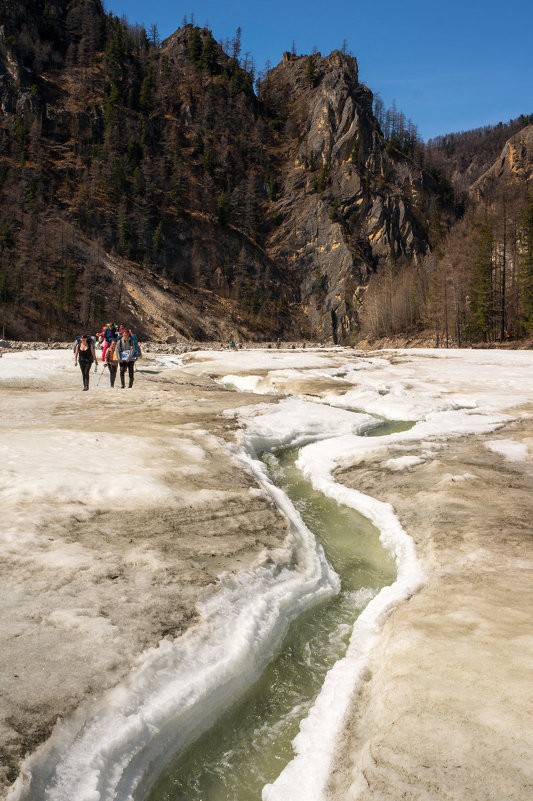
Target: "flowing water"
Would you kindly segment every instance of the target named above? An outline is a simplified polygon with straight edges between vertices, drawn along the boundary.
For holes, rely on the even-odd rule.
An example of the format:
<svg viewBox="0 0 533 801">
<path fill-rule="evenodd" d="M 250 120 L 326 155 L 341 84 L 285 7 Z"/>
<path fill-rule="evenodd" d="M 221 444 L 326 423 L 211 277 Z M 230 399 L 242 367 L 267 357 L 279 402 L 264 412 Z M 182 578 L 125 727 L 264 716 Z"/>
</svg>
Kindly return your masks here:
<svg viewBox="0 0 533 801">
<path fill-rule="evenodd" d="M 295 466 L 298 451 L 292 450 L 276 455 L 268 454 L 264 458 L 274 482 L 286 492 L 325 551 L 328 559 L 341 578 L 341 591 L 337 596 L 306 612 L 293 622 L 280 651 L 245 697 L 213 727 L 173 761 L 150 792 L 149 801 L 260 801 L 262 787 L 276 778 L 293 755 L 291 741 L 298 732 L 301 719 L 306 715 L 319 692 L 327 672 L 338 659 L 344 656 L 354 621 L 372 597 L 384 586 L 393 582 L 396 574 L 395 564 L 379 542 L 379 533 L 369 521 L 354 510 L 340 505 L 316 492 Z"/>
</svg>

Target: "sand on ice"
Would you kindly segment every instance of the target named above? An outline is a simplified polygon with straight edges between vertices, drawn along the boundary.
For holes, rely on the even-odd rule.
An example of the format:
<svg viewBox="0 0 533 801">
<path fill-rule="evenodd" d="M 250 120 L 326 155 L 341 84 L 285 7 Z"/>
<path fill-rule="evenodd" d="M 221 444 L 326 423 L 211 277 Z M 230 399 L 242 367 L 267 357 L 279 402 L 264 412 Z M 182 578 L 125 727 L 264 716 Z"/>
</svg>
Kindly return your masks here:
<svg viewBox="0 0 533 801">
<path fill-rule="evenodd" d="M 65 366 L 56 353 L 50 367 L 21 378 L 19 369 L 0 383 L 0 456 L 2 460 L 0 598 L 2 625 L 0 632 L 0 797 L 4 797 L 19 773 L 21 761 L 49 736 L 58 718 L 68 717 L 87 697 L 96 696 L 123 680 L 142 652 L 182 633 L 197 617 L 196 602 L 215 589 L 218 576 L 225 571 L 240 571 L 261 563 L 287 536 L 287 522 L 264 493 L 258 491 L 256 480 L 226 453 L 219 442 L 232 438 L 235 420 L 221 416 L 225 409 L 256 401 L 255 397 L 227 391 L 208 378 L 192 376 L 183 371 L 164 369 L 149 357 L 140 362 L 133 389 L 110 388 L 108 375 L 92 375 L 89 393 L 81 392 L 81 374 L 64 350 Z M 9 358 L 3 358 L 4 375 L 9 376 Z"/>
<path fill-rule="evenodd" d="M 426 587 L 397 609 L 385 623 L 380 643 L 351 702 L 328 789 L 331 798 L 346 801 L 391 801 L 399 799 L 453 799 L 457 801 L 525 801 L 533 796 L 533 630 L 533 405 L 511 410 L 517 418 L 494 435 L 448 441 L 434 459 L 399 472 L 385 473 L 373 465 L 337 471 L 336 480 L 392 503 L 404 528 L 412 535 L 429 578 Z M 485 440 L 506 442 L 509 438 L 529 448 L 529 459 L 511 460 L 486 448 Z"/>
</svg>

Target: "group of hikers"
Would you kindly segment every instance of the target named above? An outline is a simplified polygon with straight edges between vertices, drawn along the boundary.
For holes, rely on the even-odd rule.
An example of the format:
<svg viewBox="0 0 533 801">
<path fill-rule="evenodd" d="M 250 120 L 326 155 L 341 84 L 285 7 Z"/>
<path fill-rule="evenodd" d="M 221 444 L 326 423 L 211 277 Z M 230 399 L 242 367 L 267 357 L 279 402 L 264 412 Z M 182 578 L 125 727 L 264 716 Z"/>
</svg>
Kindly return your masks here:
<svg viewBox="0 0 533 801">
<path fill-rule="evenodd" d="M 94 336 L 86 334 L 78 336 L 74 348 L 74 364 L 80 366 L 83 382 L 83 391 L 88 391 L 91 367 L 95 363 L 95 373 L 97 369 L 97 360 L 95 348 L 96 344 L 102 344 L 102 352 L 101 361 L 108 369 L 111 387 L 114 387 L 118 369 L 120 373 L 121 388 L 125 388 L 125 376 L 128 372 L 128 387 L 132 388 L 134 380 L 134 363 L 142 354 L 136 335 L 127 327 L 118 325 L 114 323 L 108 323 Z"/>
</svg>

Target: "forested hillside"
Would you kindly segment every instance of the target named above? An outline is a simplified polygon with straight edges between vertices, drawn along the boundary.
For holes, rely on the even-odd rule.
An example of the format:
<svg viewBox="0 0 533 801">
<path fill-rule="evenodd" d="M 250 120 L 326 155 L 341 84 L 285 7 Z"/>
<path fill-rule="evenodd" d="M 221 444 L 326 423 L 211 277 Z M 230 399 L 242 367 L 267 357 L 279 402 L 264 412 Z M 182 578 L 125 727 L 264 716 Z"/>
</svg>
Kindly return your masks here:
<svg viewBox="0 0 533 801">
<path fill-rule="evenodd" d="M 134 326 L 142 337 L 190 339 L 301 337 L 353 344 L 360 337 L 433 329 L 441 341 L 525 335 L 530 326 L 528 263 L 528 185 L 531 157 L 528 141 L 514 149 L 508 172 L 483 177 L 510 134 L 523 135 L 528 118 L 494 129 L 449 136 L 423 146 L 412 123 L 396 110 L 385 110 L 358 79 L 357 60 L 337 50 L 328 56 L 284 54 L 280 63 L 257 81 L 248 58 L 241 58 L 240 30 L 221 47 L 209 29 L 187 24 L 161 43 L 155 26 L 148 32 L 106 13 L 98 0 L 0 0 L 0 322 L 6 337 L 62 339 L 113 317 Z M 476 305 L 477 260 L 482 249 L 490 253 L 489 302 L 485 285 L 480 290 L 482 313 Z M 515 168 L 519 149 L 524 166 L 521 173 Z"/>
<path fill-rule="evenodd" d="M 442 227 L 437 233 L 432 251 L 418 264 L 395 270 L 391 267 L 376 273 L 370 280 L 361 314 L 362 333 L 372 338 L 401 334 L 412 334 L 421 330 L 431 331 L 436 345 L 462 345 L 475 342 L 509 341 L 531 336 L 533 327 L 533 125 L 528 124 L 530 117 L 524 117 L 507 125 L 444 137 L 440 142 L 430 142 L 422 155 L 426 168 L 445 177 L 452 186 L 458 209 L 457 221 L 448 228 Z M 512 130 L 518 131 L 506 142 L 504 136 Z M 486 152 L 481 146 L 487 140 Z"/>
<path fill-rule="evenodd" d="M 431 139 L 424 146 L 425 163 L 428 168 L 442 170 L 452 181 L 457 193 L 467 192 L 469 188 L 486 170 L 490 168 L 500 155 L 507 141 L 521 130 L 533 123 L 533 114 L 528 114 L 506 123 L 501 122 L 497 125 L 448 134 Z"/>
<path fill-rule="evenodd" d="M 266 321 L 278 320 L 284 292 L 275 267 L 248 237 L 258 221 L 257 196 L 274 171 L 263 149 L 270 132 L 267 125 L 257 125 L 256 101 L 249 76 L 239 65 L 237 41 L 232 58 L 224 54 L 208 32 L 189 27 L 168 41 L 164 50 L 139 27 L 132 27 L 103 12 L 99 0 L 36 2 L 26 3 L 3 2 L 3 63 L 1 151 L 2 233 L 2 301 L 15 312 L 7 318 L 16 335 L 22 336 L 25 328 L 44 329 L 53 336 L 98 322 L 110 314 L 129 318 L 147 334 L 150 324 L 138 309 L 143 300 L 123 297 L 124 278 L 132 274 L 170 290 L 169 279 L 177 293 L 185 284 L 208 290 L 219 289 L 221 300 L 237 294 L 239 303 L 224 309 L 211 294 L 193 293 L 197 322 L 183 321 L 183 335 L 202 336 L 198 319 L 208 303 L 213 317 L 235 316 L 234 324 L 257 327 L 259 311 Z M 249 273 L 257 276 L 261 297 L 255 301 L 246 290 Z M 261 214 L 261 226 L 268 227 L 268 215 Z M 214 270 L 201 268 L 215 261 Z"/>
</svg>

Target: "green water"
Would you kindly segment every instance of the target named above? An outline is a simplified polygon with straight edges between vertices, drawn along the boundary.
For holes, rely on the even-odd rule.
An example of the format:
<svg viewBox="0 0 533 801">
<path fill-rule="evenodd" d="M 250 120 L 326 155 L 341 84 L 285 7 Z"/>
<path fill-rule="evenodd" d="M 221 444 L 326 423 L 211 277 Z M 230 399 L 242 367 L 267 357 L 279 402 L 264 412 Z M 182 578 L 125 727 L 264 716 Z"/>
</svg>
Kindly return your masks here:
<svg viewBox="0 0 533 801">
<path fill-rule="evenodd" d="M 383 422 L 371 429 L 365 432 L 362 436 L 372 437 L 385 436 L 391 434 L 409 430 L 415 425 L 415 421 L 394 421 L 384 420 Z"/>
<path fill-rule="evenodd" d="M 341 593 L 300 616 L 291 626 L 280 652 L 267 667 L 262 676 L 235 707 L 214 726 L 171 763 L 152 790 L 149 801 L 260 801 L 262 787 L 275 779 L 293 756 L 291 741 L 298 732 L 301 719 L 306 715 L 319 692 L 327 672 L 345 653 L 354 621 L 373 595 L 382 587 L 394 581 L 396 572 L 394 563 L 379 543 L 378 532 L 367 519 L 347 507 L 341 506 L 316 492 L 295 467 L 296 451 L 288 451 L 277 456 L 267 455 L 264 460 L 274 481 L 286 492 L 300 512 L 306 524 L 323 546 L 328 559 L 341 578 Z"/>
</svg>

